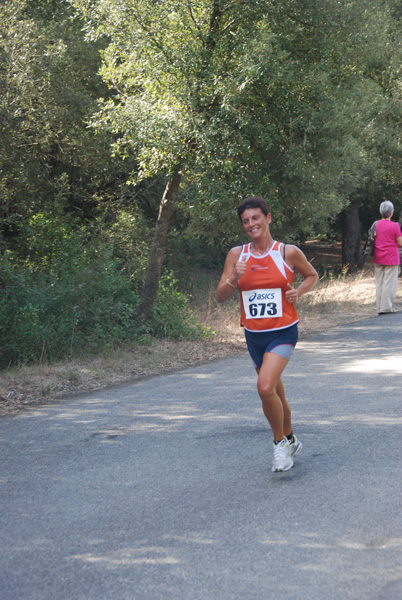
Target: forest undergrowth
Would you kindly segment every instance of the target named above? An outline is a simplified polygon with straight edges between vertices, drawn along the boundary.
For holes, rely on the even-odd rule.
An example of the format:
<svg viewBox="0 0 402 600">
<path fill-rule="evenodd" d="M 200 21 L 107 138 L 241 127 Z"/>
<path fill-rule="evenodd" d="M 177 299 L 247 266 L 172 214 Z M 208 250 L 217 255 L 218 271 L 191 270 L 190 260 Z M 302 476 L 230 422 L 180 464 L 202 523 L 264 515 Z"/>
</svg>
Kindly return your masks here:
<svg viewBox="0 0 402 600">
<path fill-rule="evenodd" d="M 42 364 L 3 370 L 0 374 L 0 416 L 15 414 L 21 410 L 62 399 L 78 393 L 85 393 L 192 366 L 205 362 L 229 357 L 246 351 L 242 329 L 239 325 L 239 310 L 237 294 L 223 306 L 215 300 L 215 292 L 219 274 L 211 275 L 204 272 L 198 275 L 196 292 L 193 297 L 192 308 L 197 320 L 209 332 L 202 341 L 187 341 L 153 340 L 133 348 L 123 348 L 83 360 L 66 361 L 55 364 Z M 322 277 L 314 290 L 302 297 L 298 303 L 300 339 L 305 339 L 328 328 L 375 316 L 375 287 L 372 267 L 370 263 L 361 273 L 333 275 L 330 270 Z M 402 309 L 402 279 L 399 279 L 396 308 Z"/>
</svg>

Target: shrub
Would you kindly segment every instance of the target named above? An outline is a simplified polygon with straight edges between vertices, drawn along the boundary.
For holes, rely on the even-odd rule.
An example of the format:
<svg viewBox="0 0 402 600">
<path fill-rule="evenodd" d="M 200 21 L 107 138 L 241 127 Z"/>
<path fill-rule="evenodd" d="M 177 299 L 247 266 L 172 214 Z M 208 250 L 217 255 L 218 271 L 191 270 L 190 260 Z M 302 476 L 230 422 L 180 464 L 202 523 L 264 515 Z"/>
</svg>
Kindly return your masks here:
<svg viewBox="0 0 402 600">
<path fill-rule="evenodd" d="M 151 315 L 141 331 L 135 330 L 132 315 L 139 299 L 139 291 L 145 270 L 145 254 L 137 253 L 130 264 L 122 255 L 121 244 L 127 246 L 128 242 L 120 242 L 120 251 L 115 253 L 116 241 L 102 230 L 89 231 L 87 226 L 69 228 L 56 217 L 52 225 L 50 216 L 37 219 L 26 245 L 31 247 L 32 253 L 19 255 L 3 249 L 0 258 L 0 283 L 3 291 L 0 297 L 0 367 L 64 359 L 102 352 L 120 345 L 132 345 L 145 333 L 153 336 L 173 339 L 201 337 L 205 334 L 187 305 L 187 298 L 177 290 L 177 282 L 170 273 L 162 277 L 157 300 Z"/>
<path fill-rule="evenodd" d="M 197 339 L 208 335 L 206 330 L 197 322 L 194 313 L 188 306 L 188 299 L 182 292 L 178 291 L 178 282 L 172 274 L 168 273 L 163 275 L 161 278 L 156 302 L 149 319 L 149 332 L 158 337 L 162 337 L 170 339 Z"/>
</svg>

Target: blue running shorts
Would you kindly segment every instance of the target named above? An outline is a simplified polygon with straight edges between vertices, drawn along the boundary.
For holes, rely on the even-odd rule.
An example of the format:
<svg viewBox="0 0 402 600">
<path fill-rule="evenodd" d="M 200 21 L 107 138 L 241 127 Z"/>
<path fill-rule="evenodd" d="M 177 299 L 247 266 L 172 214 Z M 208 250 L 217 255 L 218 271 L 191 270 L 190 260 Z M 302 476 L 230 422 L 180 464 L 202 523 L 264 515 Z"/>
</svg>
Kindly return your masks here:
<svg viewBox="0 0 402 600">
<path fill-rule="evenodd" d="M 284 329 L 265 332 L 257 332 L 245 330 L 245 336 L 248 350 L 251 357 L 256 368 L 262 367 L 263 357 L 266 352 L 270 352 L 278 354 L 288 360 L 290 360 L 298 340 L 298 330 L 297 323 Z"/>
</svg>

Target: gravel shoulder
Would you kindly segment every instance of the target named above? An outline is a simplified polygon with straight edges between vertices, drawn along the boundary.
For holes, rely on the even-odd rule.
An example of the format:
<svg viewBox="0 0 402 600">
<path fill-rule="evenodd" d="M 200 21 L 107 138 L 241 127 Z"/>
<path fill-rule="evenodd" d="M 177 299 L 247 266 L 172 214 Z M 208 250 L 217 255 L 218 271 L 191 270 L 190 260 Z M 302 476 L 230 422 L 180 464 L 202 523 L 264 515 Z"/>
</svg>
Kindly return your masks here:
<svg viewBox="0 0 402 600">
<path fill-rule="evenodd" d="M 0 372 L 0 416 L 14 415 L 21 411 L 54 401 L 70 397 L 78 393 L 84 393 L 122 384 L 211 361 L 236 355 L 246 351 L 242 330 L 239 328 L 223 339 L 198 342 L 157 340 L 148 346 L 140 346 L 134 349 L 124 349 L 116 351 L 107 356 L 100 356 L 86 360 L 66 362 L 50 365 L 37 365 Z M 359 320 L 367 316 L 373 316 L 373 307 L 368 311 L 340 312 L 307 315 L 301 318 L 300 338 L 305 339 L 312 335 L 326 330 L 332 327 Z"/>
</svg>

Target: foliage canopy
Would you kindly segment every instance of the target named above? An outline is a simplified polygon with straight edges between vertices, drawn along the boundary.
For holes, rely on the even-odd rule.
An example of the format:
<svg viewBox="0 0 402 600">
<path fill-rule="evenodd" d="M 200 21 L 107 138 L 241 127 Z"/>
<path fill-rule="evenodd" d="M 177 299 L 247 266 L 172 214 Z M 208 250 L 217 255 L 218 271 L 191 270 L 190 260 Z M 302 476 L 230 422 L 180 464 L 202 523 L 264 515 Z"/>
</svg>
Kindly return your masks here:
<svg viewBox="0 0 402 600">
<path fill-rule="evenodd" d="M 261 194 L 272 206 L 274 235 L 290 242 L 335 230 L 341 223 L 347 264 L 358 260 L 361 231 L 376 217 L 379 203 L 387 197 L 401 210 L 402 164 L 401 7 L 397 0 L 279 0 L 165 0 L 7 0 L 0 5 L 0 283 L 0 332 L 2 340 L 15 340 L 1 358 L 2 364 L 63 355 L 63 339 L 66 354 L 128 340 L 135 328 L 131 316 L 134 309 L 144 308 L 151 318 L 140 323 L 141 333 L 195 335 L 198 331 L 177 288 L 184 265 L 216 266 L 230 246 L 243 241 L 235 210 L 244 195 Z"/>
</svg>

